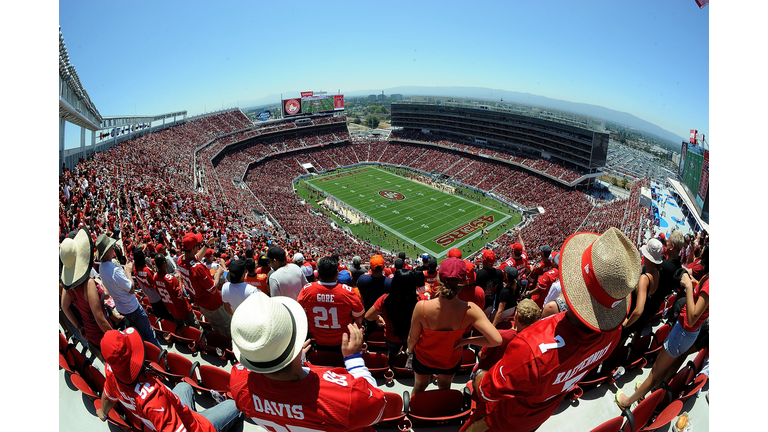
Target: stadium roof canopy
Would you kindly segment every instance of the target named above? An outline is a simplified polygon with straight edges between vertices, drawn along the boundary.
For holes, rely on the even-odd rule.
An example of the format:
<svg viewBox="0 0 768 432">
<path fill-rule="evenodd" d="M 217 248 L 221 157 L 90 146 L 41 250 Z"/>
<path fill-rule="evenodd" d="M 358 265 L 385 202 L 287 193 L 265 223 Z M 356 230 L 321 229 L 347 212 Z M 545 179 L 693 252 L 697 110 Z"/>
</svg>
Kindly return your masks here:
<svg viewBox="0 0 768 432">
<path fill-rule="evenodd" d="M 102 121 L 102 117 L 90 99 L 79 78 L 74 66 L 70 63 L 60 26 L 59 31 L 59 108 L 60 118 L 79 126 L 92 131 L 99 129 Z"/>
</svg>

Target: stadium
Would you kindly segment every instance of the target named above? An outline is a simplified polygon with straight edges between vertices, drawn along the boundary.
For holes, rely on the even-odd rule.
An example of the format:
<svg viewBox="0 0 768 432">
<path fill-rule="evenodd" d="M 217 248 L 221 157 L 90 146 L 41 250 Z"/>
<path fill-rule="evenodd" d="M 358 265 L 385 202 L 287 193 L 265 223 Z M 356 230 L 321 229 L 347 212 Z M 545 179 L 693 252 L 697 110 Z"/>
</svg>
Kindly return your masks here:
<svg viewBox="0 0 768 432">
<path fill-rule="evenodd" d="M 130 263 L 137 249 L 155 257 L 159 246 L 180 252 L 186 233 L 214 239 L 213 256 L 228 263 L 252 248 L 255 258 L 278 245 L 292 258 L 297 252 L 312 261 L 338 253 L 340 266 L 351 268 L 356 255 L 369 267 L 371 256 L 382 255 L 388 268 L 404 253 L 406 266 L 418 267 L 424 254 L 443 262 L 454 248 L 478 270 L 487 250 L 493 251 L 497 268 L 514 255 L 514 244 L 524 245 L 531 266 L 542 260 L 542 248 L 560 251 L 571 234 L 583 232 L 602 233 L 617 227 L 638 251 L 663 232 L 668 236 L 673 229 L 692 236 L 709 232 L 708 145 L 694 135 L 684 148 L 678 176 L 659 182 L 649 177 L 635 179 L 625 196 L 600 182 L 608 159 L 609 134 L 602 119 L 575 113 L 488 99 L 418 95 L 391 104 L 391 128 L 374 135 L 350 133 L 343 95 L 307 94 L 281 96 L 282 118 L 253 121 L 238 107 L 188 117 L 187 111 L 128 116 L 103 116 L 90 98 L 72 63 L 59 29 L 59 244 L 73 231 L 87 227 L 95 244 L 102 233 L 114 238 Z M 686 356 L 664 388 L 670 391 L 649 397 L 657 405 L 639 404 L 623 413 L 616 409 L 612 394 L 648 377 L 670 327 L 675 297 L 671 293 L 642 331 L 593 366 L 567 389 L 557 410 L 538 430 L 618 430 L 625 424 L 641 422 L 635 430 L 674 430 L 672 424 L 684 412 L 696 419 L 697 430 L 709 430 L 708 378 L 708 346 Z M 406 356 L 389 365 L 386 344 L 366 333 L 365 361 L 379 388 L 388 394 L 386 415 L 373 426 L 379 430 L 457 431 L 477 407 L 469 375 L 479 360 L 473 350 L 464 349 L 461 368 L 452 381 L 450 395 L 433 393 L 419 405 L 413 402 L 414 374 L 404 368 Z M 151 297 L 137 288 L 135 295 L 156 333 L 163 352 L 144 359 L 169 387 L 188 380 L 200 394 L 194 398 L 200 412 L 218 405 L 211 389 L 230 399 L 229 373 L 237 362 L 230 339 L 220 343 L 197 305 L 191 302 L 201 328 L 177 326 L 153 313 Z M 106 365 L 90 348 L 84 333 L 60 311 L 59 430 L 152 430 L 117 404 L 105 425 L 98 417 Z M 91 142 L 65 150 L 64 129 L 75 126 L 93 132 Z M 337 359 L 317 355 L 307 359 L 316 366 L 339 367 Z M 229 430 L 272 431 L 248 419 Z"/>
</svg>

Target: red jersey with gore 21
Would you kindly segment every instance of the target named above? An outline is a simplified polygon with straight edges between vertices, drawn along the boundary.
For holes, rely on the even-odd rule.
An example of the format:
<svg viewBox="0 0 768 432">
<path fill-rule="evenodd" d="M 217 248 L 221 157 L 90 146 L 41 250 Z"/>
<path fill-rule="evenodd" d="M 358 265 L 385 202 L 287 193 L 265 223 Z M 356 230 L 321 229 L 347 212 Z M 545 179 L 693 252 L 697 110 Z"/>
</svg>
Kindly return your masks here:
<svg viewBox="0 0 768 432">
<path fill-rule="evenodd" d="M 372 385 L 365 378 L 355 378 L 343 368 L 330 369 L 321 367 L 310 366 L 308 375 L 302 380 L 293 382 L 275 381 L 248 370 L 238 363 L 231 370 L 230 386 L 237 409 L 268 430 L 280 432 L 291 431 L 317 432 L 321 431 L 336 432 L 348 431 L 359 432 L 375 430 L 368 426 L 377 423 L 382 417 L 386 403 L 383 391 Z"/>
<path fill-rule="evenodd" d="M 166 273 L 163 274 L 157 273 L 154 278 L 154 282 L 158 293 L 167 309 L 175 318 L 183 320 L 188 318 L 191 308 L 186 298 L 184 298 L 180 285 L 177 279 L 171 275 Z"/>
<path fill-rule="evenodd" d="M 199 307 L 213 312 L 223 305 L 221 294 L 215 286 L 214 280 L 206 266 L 194 258 L 189 259 L 181 259 L 178 268 L 185 289 L 188 294 Z"/>
<path fill-rule="evenodd" d="M 215 428 L 206 418 L 192 410 L 179 399 L 177 395 L 156 378 L 145 373 L 139 376 L 137 383 L 133 385 L 127 385 L 117 382 L 108 363 L 105 368 L 105 378 L 104 393 L 106 398 L 114 402 L 120 402 L 125 410 L 129 411 L 142 421 L 148 430 L 168 432 L 184 431 L 191 432 L 216 432 Z"/>
<path fill-rule="evenodd" d="M 472 418 L 479 419 L 487 413 L 486 423 L 491 431 L 513 431 L 528 432 L 535 429 L 543 423 L 554 413 L 569 390 L 613 351 L 620 339 L 621 327 L 605 332 L 581 330 L 566 319 L 566 311 L 538 321 L 512 339 L 500 361 L 485 374 L 477 392 L 479 400 L 485 402 L 485 406 L 479 406 Z"/>
<path fill-rule="evenodd" d="M 365 314 L 365 310 L 359 296 L 347 284 L 334 283 L 314 282 L 304 286 L 298 296 L 297 301 L 305 310 L 309 325 L 309 331 L 319 345 L 330 346 L 340 345 L 342 341 L 342 335 L 347 332 L 347 326 Z"/>
</svg>

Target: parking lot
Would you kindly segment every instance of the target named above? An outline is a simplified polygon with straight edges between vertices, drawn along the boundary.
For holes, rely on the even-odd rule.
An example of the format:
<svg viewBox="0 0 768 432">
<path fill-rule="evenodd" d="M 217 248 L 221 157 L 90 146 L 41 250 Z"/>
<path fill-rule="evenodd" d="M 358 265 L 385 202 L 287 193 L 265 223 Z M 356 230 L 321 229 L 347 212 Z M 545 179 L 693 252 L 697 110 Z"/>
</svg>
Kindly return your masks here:
<svg viewBox="0 0 768 432">
<path fill-rule="evenodd" d="M 607 173 L 613 172 L 619 175 L 628 175 L 637 178 L 650 177 L 654 180 L 663 183 L 666 177 L 674 177 L 674 172 L 667 168 L 659 165 L 653 161 L 653 155 L 611 141 L 609 146 L 605 169 Z"/>
</svg>

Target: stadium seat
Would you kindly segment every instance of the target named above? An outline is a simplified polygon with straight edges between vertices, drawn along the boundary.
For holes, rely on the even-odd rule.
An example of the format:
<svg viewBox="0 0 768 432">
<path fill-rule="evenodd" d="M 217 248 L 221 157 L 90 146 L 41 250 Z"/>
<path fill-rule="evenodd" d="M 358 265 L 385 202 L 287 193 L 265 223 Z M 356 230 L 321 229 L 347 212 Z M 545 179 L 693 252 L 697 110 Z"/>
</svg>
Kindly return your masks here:
<svg viewBox="0 0 768 432">
<path fill-rule="evenodd" d="M 405 368 L 406 362 L 407 364 L 408 355 L 401 351 L 395 358 L 393 363 L 390 367 L 396 376 L 400 377 L 409 378 L 413 378 L 414 374 L 413 370 L 409 370 Z"/>
<path fill-rule="evenodd" d="M 118 403 L 111 409 L 107 417 L 108 419 L 107 421 L 122 430 L 126 431 L 135 432 L 133 431 L 143 432 L 143 430 L 135 428 L 128 423 L 125 418 L 125 414 L 120 404 Z M 93 402 L 95 410 L 102 409 L 101 400 L 97 398 Z"/>
<path fill-rule="evenodd" d="M 474 351 L 467 348 L 463 348 L 462 353 L 461 361 L 461 365 L 458 373 L 464 373 L 471 372 L 476 364 L 476 355 Z"/>
<path fill-rule="evenodd" d="M 362 357 L 366 366 L 370 370 L 371 375 L 380 377 L 384 375 L 387 370 L 389 370 L 388 359 L 386 353 L 374 352 L 367 352 L 362 354 Z"/>
<path fill-rule="evenodd" d="M 690 398 L 698 393 L 704 386 L 707 383 L 708 379 L 707 375 L 703 374 L 700 374 L 695 377 L 695 379 L 684 388 L 681 393 L 678 400 L 685 402 Z"/>
<path fill-rule="evenodd" d="M 167 371 L 167 367 L 166 358 L 167 351 L 165 349 L 161 350 L 156 346 L 148 341 L 144 341 L 145 349 L 145 364 L 150 368 L 162 375 Z"/>
<path fill-rule="evenodd" d="M 663 344 L 672 329 L 671 325 L 667 323 L 658 328 L 653 335 L 650 345 L 648 349 L 643 355 L 646 360 L 647 364 L 653 364 L 654 361 L 660 350 L 663 349 Z"/>
<path fill-rule="evenodd" d="M 198 310 L 193 308 L 193 313 L 195 314 L 196 318 L 198 321 L 202 330 L 204 330 L 208 332 L 212 332 L 213 330 L 212 325 L 208 322 L 205 320 L 205 316 Z"/>
<path fill-rule="evenodd" d="M 64 353 L 64 352 L 69 344 L 69 342 L 63 333 L 60 330 L 59 335 L 59 347 L 60 353 Z"/>
<path fill-rule="evenodd" d="M 165 359 L 167 367 L 166 371 L 159 372 L 174 384 L 180 381 L 185 377 L 193 377 L 195 369 L 196 369 L 201 365 L 196 360 L 194 363 L 185 357 L 181 355 L 171 352 L 167 352 Z"/>
<path fill-rule="evenodd" d="M 87 363 L 79 375 L 71 375 L 71 381 L 82 393 L 92 400 L 100 398 L 104 388 L 105 378 L 101 372 L 93 366 Z"/>
<path fill-rule="evenodd" d="M 650 424 L 639 431 L 642 432 L 649 432 L 657 430 L 666 426 L 679 414 L 683 407 L 683 401 L 677 400 L 665 408 L 657 415 L 652 420 Z"/>
<path fill-rule="evenodd" d="M 381 419 L 376 425 L 387 423 L 388 424 L 396 424 L 401 431 L 406 431 L 410 430 L 412 425 L 409 419 L 407 419 L 404 409 L 404 400 L 399 394 L 390 392 L 383 392 L 387 402 L 385 409 Z"/>
<path fill-rule="evenodd" d="M 193 375 L 189 377 L 185 377 L 181 380 L 189 384 L 201 394 L 211 397 L 211 390 L 214 390 L 223 396 L 227 399 L 231 399 L 230 389 L 229 385 L 230 379 L 230 373 L 223 369 L 218 367 L 206 365 L 201 365 L 196 369 L 199 375 L 199 379 Z"/>
<path fill-rule="evenodd" d="M 628 363 L 628 359 L 631 349 L 630 345 L 626 345 L 615 348 L 611 353 L 603 362 L 596 367 L 592 368 L 577 384 L 584 392 L 593 389 L 606 382 L 613 382 L 612 375 L 619 366 L 624 366 Z"/>
<path fill-rule="evenodd" d="M 705 358 L 709 357 L 709 348 L 705 348 L 700 350 L 694 359 L 694 360 L 690 361 L 687 363 L 694 371 L 697 374 L 701 372 Z"/>
<path fill-rule="evenodd" d="M 618 416 L 603 423 L 590 431 L 591 432 L 620 432 L 621 428 L 624 421 L 624 416 Z"/>
<path fill-rule="evenodd" d="M 163 339 L 169 344 L 170 344 L 176 341 L 176 334 L 177 328 L 176 324 L 172 321 L 161 319 L 157 321 L 157 326 L 159 329 L 159 333 L 156 328 L 156 332 L 158 332 L 158 340 Z"/>
<path fill-rule="evenodd" d="M 345 367 L 343 357 L 341 353 L 332 352 L 324 351 L 312 351 L 307 354 L 306 358 L 308 362 L 314 365 L 333 368 L 338 367 Z"/>
<path fill-rule="evenodd" d="M 472 400 L 471 399 L 471 392 L 464 392 L 452 389 L 426 391 L 410 396 L 407 415 L 415 425 L 432 426 L 451 424 L 457 423 L 468 418 L 471 413 Z"/>
<path fill-rule="evenodd" d="M 367 336 L 366 341 L 369 350 L 376 351 L 386 350 L 386 340 L 384 336 L 384 331 L 374 331 Z"/>
<path fill-rule="evenodd" d="M 623 415 L 628 418 L 622 430 L 624 432 L 636 432 L 643 428 L 651 419 L 657 406 L 662 399 L 664 390 L 659 388 L 644 399 L 632 410 L 624 410 Z"/>
<path fill-rule="evenodd" d="M 232 342 L 231 337 L 210 331 L 204 331 L 200 344 L 200 349 L 210 355 L 218 357 L 222 360 L 231 360 L 237 363 L 237 360 L 232 349 Z"/>
<path fill-rule="evenodd" d="M 193 327 L 183 326 L 177 327 L 173 335 L 174 341 L 177 344 L 181 343 L 187 346 L 192 351 L 194 356 L 201 347 L 201 342 L 203 335 L 202 331 Z"/>
</svg>

